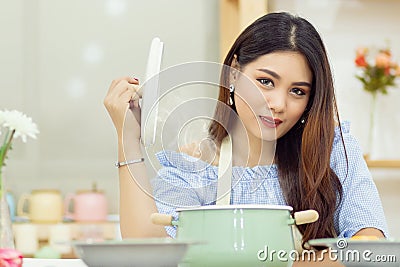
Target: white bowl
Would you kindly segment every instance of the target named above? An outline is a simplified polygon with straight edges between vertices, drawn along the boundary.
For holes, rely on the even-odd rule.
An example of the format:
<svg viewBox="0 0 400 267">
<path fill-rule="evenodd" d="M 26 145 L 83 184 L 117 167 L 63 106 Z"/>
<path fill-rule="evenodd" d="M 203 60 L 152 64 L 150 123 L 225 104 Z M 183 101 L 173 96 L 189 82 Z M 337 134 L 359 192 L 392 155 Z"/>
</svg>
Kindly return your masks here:
<svg viewBox="0 0 400 267">
<path fill-rule="evenodd" d="M 144 267 L 176 267 L 183 258 L 187 250 L 192 243 L 179 241 L 169 238 L 150 238 L 146 239 L 135 239 L 95 242 L 74 242 L 73 245 L 76 253 L 82 261 L 90 267 L 104 267 L 108 266 L 123 267 L 133 267 L 137 266 Z"/>
</svg>

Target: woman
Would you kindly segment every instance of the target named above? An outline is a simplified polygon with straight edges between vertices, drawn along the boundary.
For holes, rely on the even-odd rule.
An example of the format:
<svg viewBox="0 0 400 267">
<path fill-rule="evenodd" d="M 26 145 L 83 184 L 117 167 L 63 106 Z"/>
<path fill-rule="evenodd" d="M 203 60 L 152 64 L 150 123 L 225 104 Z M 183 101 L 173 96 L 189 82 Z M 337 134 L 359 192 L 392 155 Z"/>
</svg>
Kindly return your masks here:
<svg viewBox="0 0 400 267">
<path fill-rule="evenodd" d="M 244 30 L 236 40 L 225 59 L 224 64 L 231 67 L 222 69 L 219 99 L 222 104 L 217 105 L 215 120 L 209 128 L 209 134 L 215 146 L 206 146 L 207 151 L 215 152 L 217 159 L 209 164 L 198 173 L 208 189 L 200 191 L 190 187 L 195 183 L 182 169 L 182 163 L 193 157 L 200 157 L 199 146 L 186 146 L 181 153 L 167 151 L 159 153 L 158 158 L 163 166 L 153 184 L 156 202 L 143 191 L 152 190 L 142 162 L 129 165 L 136 182 L 132 179 L 126 166 L 119 168 L 121 198 L 120 203 L 121 229 L 124 237 L 153 236 L 174 236 L 176 230 L 171 227 L 166 229 L 151 224 L 149 220 L 150 214 L 157 211 L 176 215 L 174 206 L 193 206 L 214 204 L 216 188 L 208 185 L 217 179 L 217 165 L 220 145 L 229 132 L 233 148 L 233 178 L 236 182 L 232 190 L 231 204 L 274 204 L 291 205 L 295 210 L 316 209 L 320 215 L 318 222 L 299 227 L 304 242 L 314 238 L 329 237 L 349 237 L 357 235 L 387 236 L 386 224 L 379 196 L 357 142 L 349 133 L 349 125 L 340 123 L 335 101 L 332 75 L 323 42 L 314 27 L 304 19 L 285 13 L 270 13 L 258 19 Z M 118 133 L 119 161 L 143 158 L 140 149 L 140 124 L 134 118 L 138 110 L 138 80 L 126 77 L 113 81 L 104 102 Z M 257 187 L 247 187 L 249 180 L 261 174 L 262 178 Z M 170 185 L 176 183 L 183 184 L 187 190 L 174 190 Z M 133 148 L 128 151 L 123 151 L 123 142 L 126 147 Z M 125 113 L 129 106 L 132 112 Z M 258 90 L 252 90 L 255 85 Z"/>
</svg>

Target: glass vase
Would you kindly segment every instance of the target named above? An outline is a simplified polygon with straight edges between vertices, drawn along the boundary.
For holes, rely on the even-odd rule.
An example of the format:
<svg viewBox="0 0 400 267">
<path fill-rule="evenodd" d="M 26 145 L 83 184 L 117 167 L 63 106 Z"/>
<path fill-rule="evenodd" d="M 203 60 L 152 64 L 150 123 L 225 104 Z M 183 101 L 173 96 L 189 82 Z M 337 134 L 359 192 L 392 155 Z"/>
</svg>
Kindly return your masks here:
<svg viewBox="0 0 400 267">
<path fill-rule="evenodd" d="M 369 118 L 369 125 L 368 134 L 367 147 L 365 155 L 364 155 L 366 159 L 371 159 L 372 154 L 373 150 L 373 143 L 375 136 L 375 129 L 376 111 L 377 97 L 377 93 L 373 92 L 375 93 L 372 93 Z"/>
<path fill-rule="evenodd" d="M 10 248 L 14 249 L 15 248 L 14 241 L 14 237 L 12 227 L 12 223 L 10 215 L 10 211 L 8 203 L 6 198 L 5 181 L 1 168 L 0 169 L 0 248 Z"/>
</svg>

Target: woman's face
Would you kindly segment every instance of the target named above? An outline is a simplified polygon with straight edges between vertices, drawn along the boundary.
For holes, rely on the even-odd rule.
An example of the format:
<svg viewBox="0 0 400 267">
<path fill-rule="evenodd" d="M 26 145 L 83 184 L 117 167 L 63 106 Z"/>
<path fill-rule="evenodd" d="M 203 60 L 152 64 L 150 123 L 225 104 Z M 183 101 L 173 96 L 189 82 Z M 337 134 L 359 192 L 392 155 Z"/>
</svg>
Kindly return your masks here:
<svg viewBox="0 0 400 267">
<path fill-rule="evenodd" d="M 275 141 L 284 135 L 298 122 L 305 110 L 311 93 L 312 73 L 308 66 L 306 58 L 299 52 L 276 52 L 264 55 L 252 62 L 248 64 L 231 76 L 232 82 L 235 86 L 235 102 L 237 111 L 241 120 L 245 127 L 250 138 L 258 138 L 267 141 Z"/>
</svg>

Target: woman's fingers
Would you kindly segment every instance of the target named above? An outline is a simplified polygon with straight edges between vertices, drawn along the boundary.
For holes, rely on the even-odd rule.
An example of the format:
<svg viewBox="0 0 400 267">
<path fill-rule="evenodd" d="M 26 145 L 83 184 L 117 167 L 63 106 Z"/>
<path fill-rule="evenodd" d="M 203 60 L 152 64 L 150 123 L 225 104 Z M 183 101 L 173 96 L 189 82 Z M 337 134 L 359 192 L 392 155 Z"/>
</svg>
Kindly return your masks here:
<svg viewBox="0 0 400 267">
<path fill-rule="evenodd" d="M 116 86 L 118 84 L 122 81 L 125 81 L 131 84 L 139 84 L 139 81 L 136 79 L 128 76 L 124 76 L 113 80 L 110 85 L 108 93 L 111 93 Z"/>
<path fill-rule="evenodd" d="M 138 84 L 138 80 L 130 77 L 122 77 L 112 81 L 107 94 L 104 100 L 104 104 L 107 109 L 112 117 L 119 116 L 125 112 L 127 108 L 131 107 L 131 101 L 138 102 L 141 94 L 140 92 L 140 88 Z"/>
<path fill-rule="evenodd" d="M 127 103 L 132 99 L 133 100 L 137 100 L 141 97 L 140 89 L 139 85 L 130 83 L 125 79 L 121 79 L 121 80 L 113 82 L 109 90 L 109 93 L 107 94 L 107 98 L 113 101 Z"/>
<path fill-rule="evenodd" d="M 133 84 L 131 86 L 132 97 L 131 95 L 131 100 L 136 101 L 140 99 L 142 95 L 141 90 L 140 91 L 141 87 L 139 85 Z"/>
<path fill-rule="evenodd" d="M 119 138 L 122 138 L 122 134 L 124 130 L 128 130 L 133 137 L 139 139 L 140 137 L 140 108 L 135 108 L 139 106 L 138 105 L 139 99 L 141 95 L 140 91 L 139 82 L 138 80 L 130 77 L 122 77 L 111 82 L 108 92 L 104 100 L 104 104 L 110 116 L 117 131 Z M 137 120 L 127 120 L 131 123 L 126 125 L 127 119 L 126 121 L 127 111 L 130 107 L 133 114 Z"/>
</svg>

